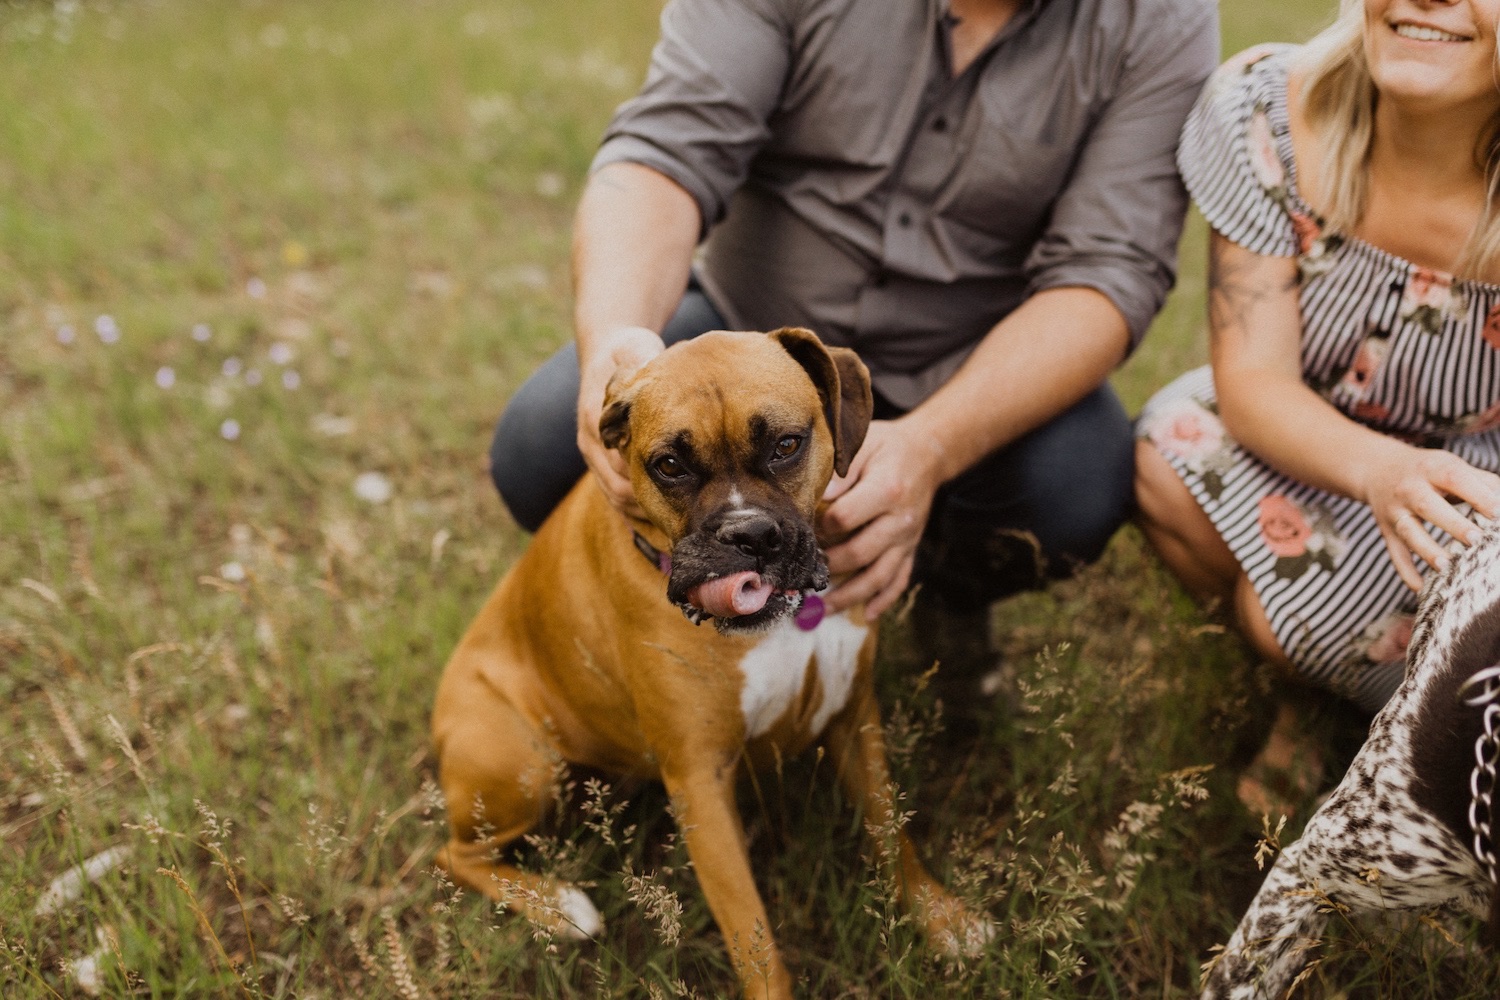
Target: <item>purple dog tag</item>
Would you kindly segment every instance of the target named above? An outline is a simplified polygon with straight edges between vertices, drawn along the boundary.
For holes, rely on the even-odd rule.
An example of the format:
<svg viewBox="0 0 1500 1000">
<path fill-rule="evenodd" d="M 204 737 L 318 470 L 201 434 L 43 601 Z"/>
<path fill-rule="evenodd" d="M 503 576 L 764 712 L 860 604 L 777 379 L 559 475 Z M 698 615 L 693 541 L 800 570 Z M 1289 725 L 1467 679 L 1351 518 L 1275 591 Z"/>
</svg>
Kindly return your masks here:
<svg viewBox="0 0 1500 1000">
<path fill-rule="evenodd" d="M 807 593 L 804 598 L 794 617 L 796 626 L 803 631 L 811 631 L 819 625 L 825 614 L 825 605 L 823 601 L 817 594 Z"/>
</svg>

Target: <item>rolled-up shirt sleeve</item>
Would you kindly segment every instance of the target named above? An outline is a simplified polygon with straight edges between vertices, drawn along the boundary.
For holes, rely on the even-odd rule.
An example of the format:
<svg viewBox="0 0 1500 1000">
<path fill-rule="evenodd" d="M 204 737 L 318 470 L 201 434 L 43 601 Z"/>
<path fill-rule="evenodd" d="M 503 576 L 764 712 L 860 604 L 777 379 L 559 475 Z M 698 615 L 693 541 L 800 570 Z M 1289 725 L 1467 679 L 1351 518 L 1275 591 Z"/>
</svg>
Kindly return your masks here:
<svg viewBox="0 0 1500 1000">
<path fill-rule="evenodd" d="M 1176 143 L 1189 110 L 1218 61 L 1218 21 L 1216 4 L 1204 1 L 1190 18 L 1160 19 L 1133 27 L 1138 37 L 1130 45 L 1119 88 L 1092 129 L 1070 181 L 1056 203 L 1048 227 L 1026 259 L 1029 292 L 1068 286 L 1090 287 L 1108 296 L 1128 321 L 1132 351 L 1143 336 L 1175 280 L 1177 247 L 1188 201 L 1175 164 Z"/>
<path fill-rule="evenodd" d="M 663 173 L 689 192 L 699 205 L 703 232 L 723 218 L 730 198 L 746 178 L 751 160 L 770 137 L 769 121 L 779 101 L 790 61 L 790 27 L 778 4 L 765 0 L 674 0 L 663 10 L 660 35 L 642 91 L 616 111 L 590 169 L 621 161 L 639 163 Z"/>
</svg>

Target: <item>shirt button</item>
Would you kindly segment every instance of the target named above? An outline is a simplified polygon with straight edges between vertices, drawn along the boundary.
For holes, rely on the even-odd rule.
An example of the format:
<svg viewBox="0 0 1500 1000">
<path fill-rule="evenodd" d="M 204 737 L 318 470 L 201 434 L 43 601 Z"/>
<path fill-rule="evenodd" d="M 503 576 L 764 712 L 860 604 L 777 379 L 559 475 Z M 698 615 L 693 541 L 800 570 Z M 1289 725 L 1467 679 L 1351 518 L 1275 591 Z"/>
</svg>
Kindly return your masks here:
<svg viewBox="0 0 1500 1000">
<path fill-rule="evenodd" d="M 938 116 L 932 123 L 932 127 L 934 131 L 941 132 L 945 131 L 948 126 L 948 122 L 945 116 Z"/>
<path fill-rule="evenodd" d="M 876 273 L 872 281 L 872 286 L 877 289 L 882 289 L 886 287 L 889 280 L 887 274 L 882 271 Z"/>
<path fill-rule="evenodd" d="M 904 228 L 909 227 L 912 222 L 912 216 L 907 212 L 903 212 L 897 217 L 898 225 Z"/>
</svg>

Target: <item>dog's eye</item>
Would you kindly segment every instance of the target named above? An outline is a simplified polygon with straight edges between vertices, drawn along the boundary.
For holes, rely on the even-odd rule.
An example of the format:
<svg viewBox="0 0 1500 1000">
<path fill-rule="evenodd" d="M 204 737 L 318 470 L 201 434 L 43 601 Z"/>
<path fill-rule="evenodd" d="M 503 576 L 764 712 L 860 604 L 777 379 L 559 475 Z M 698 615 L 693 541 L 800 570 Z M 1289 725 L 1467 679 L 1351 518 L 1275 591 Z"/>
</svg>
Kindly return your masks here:
<svg viewBox="0 0 1500 1000">
<path fill-rule="evenodd" d="M 675 456 L 665 455 L 652 462 L 652 469 L 660 477 L 666 479 L 677 479 L 687 474 L 687 469 Z"/>
<path fill-rule="evenodd" d="M 802 443 L 802 438 L 794 435 L 783 436 L 777 443 L 773 453 L 774 460 L 788 460 L 799 451 Z"/>
</svg>

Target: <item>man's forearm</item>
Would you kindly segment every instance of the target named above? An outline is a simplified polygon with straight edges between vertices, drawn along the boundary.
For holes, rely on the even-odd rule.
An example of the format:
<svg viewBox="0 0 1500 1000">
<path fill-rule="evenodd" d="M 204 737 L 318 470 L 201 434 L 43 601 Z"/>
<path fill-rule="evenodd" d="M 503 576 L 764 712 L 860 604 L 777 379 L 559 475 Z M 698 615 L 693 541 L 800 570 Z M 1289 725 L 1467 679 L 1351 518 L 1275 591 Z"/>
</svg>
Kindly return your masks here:
<svg viewBox="0 0 1500 1000">
<path fill-rule="evenodd" d="M 1062 287 L 1039 292 L 994 327 L 948 383 L 900 420 L 931 446 L 939 483 L 953 479 L 988 454 L 1007 445 L 1056 416 L 1098 387 L 1125 355 L 1130 335 L 1123 315 L 1108 297 L 1089 287 Z"/>
<path fill-rule="evenodd" d="M 680 303 L 701 225 L 697 203 L 684 189 L 659 172 L 633 163 L 612 163 L 600 169 L 590 179 L 581 200 L 574 225 L 573 256 L 575 295 L 574 319 L 581 357 L 587 358 L 613 330 L 636 327 L 659 332 Z"/>
</svg>

